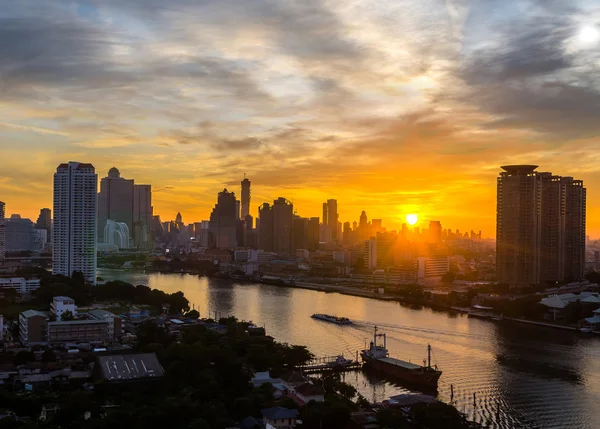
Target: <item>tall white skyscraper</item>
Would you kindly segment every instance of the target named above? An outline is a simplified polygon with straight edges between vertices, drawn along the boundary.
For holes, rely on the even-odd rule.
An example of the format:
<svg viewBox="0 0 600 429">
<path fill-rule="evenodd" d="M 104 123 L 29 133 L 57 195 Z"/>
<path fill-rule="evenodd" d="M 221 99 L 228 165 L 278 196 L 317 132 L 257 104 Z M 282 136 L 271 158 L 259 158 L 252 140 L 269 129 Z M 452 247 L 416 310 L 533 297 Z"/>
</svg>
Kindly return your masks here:
<svg viewBox="0 0 600 429">
<path fill-rule="evenodd" d="M 53 270 L 53 274 L 59 274 L 70 276 L 77 271 L 82 272 L 86 280 L 94 284 L 96 280 L 96 242 L 97 220 L 97 185 L 98 177 L 92 164 L 73 162 L 59 165 L 54 177 Z"/>
<path fill-rule="evenodd" d="M 2 265 L 4 261 L 5 255 L 5 248 L 6 244 L 5 239 L 5 203 L 0 200 L 0 265 Z"/>
</svg>

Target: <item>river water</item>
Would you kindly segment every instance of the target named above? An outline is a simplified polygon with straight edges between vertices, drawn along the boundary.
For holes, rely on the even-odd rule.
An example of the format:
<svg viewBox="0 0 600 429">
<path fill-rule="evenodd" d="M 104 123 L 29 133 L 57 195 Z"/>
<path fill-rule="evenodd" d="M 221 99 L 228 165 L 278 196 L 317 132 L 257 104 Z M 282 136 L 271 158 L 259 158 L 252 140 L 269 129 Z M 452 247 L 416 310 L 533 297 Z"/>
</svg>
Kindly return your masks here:
<svg viewBox="0 0 600 429">
<path fill-rule="evenodd" d="M 426 356 L 427 343 L 433 346 L 433 361 L 443 372 L 439 386 L 439 399 L 451 403 L 451 384 L 454 389 L 453 404 L 473 420 L 498 428 L 600 428 L 600 338 L 583 336 L 566 331 L 507 323 L 499 324 L 424 308 L 416 309 L 397 303 L 316 291 L 255 284 L 238 284 L 229 280 L 208 279 L 190 275 L 132 272 L 119 270 L 99 269 L 97 274 L 107 280 L 121 280 L 135 284 L 142 284 L 171 293 L 181 290 L 203 317 L 231 315 L 266 327 L 267 333 L 281 342 L 305 345 L 317 356 L 330 356 L 344 353 L 347 358 L 360 350 L 372 337 L 374 324 L 386 332 L 391 356 L 420 363 Z M 368 400 L 379 402 L 393 395 L 407 391 L 404 387 L 359 371 L 345 374 L 345 381 L 355 386 Z M 327 313 L 350 318 L 355 324 L 348 326 L 340 326 L 309 318 L 314 313 Z"/>
</svg>

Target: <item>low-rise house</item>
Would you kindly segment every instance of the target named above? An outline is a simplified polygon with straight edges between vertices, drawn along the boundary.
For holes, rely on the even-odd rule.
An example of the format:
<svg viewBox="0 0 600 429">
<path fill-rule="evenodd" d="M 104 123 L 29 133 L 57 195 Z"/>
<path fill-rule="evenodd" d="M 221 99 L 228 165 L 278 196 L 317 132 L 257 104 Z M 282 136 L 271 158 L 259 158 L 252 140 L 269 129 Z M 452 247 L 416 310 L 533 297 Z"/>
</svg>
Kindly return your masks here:
<svg viewBox="0 0 600 429">
<path fill-rule="evenodd" d="M 275 429 L 288 429 L 295 428 L 297 419 L 299 414 L 298 410 L 294 409 L 290 409 L 282 407 L 274 407 L 270 408 L 261 410 L 261 413 L 263 417 L 263 423 L 272 425 Z"/>
<path fill-rule="evenodd" d="M 284 385 L 291 391 L 296 387 L 307 382 L 307 378 L 300 373 L 293 371 L 286 374 L 281 377 Z"/>
<path fill-rule="evenodd" d="M 92 310 L 87 313 L 89 317 L 95 320 L 99 320 L 106 321 L 107 325 L 107 333 L 109 340 L 113 341 L 117 341 L 124 335 L 125 331 L 124 326 L 124 322 L 122 318 L 108 311 L 100 309 Z"/>
<path fill-rule="evenodd" d="M 299 399 L 305 404 L 311 401 L 320 402 L 324 402 L 325 391 L 321 385 L 317 385 L 312 383 L 305 383 L 295 387 L 293 390 L 294 395 Z"/>
<path fill-rule="evenodd" d="M 58 321 L 62 319 L 62 315 L 66 312 L 70 312 L 73 316 L 77 316 L 77 307 L 74 300 L 72 298 L 64 296 L 54 296 L 50 308 L 51 313 L 55 315 Z"/>
<path fill-rule="evenodd" d="M 14 289 L 21 294 L 29 294 L 40 288 L 40 279 L 34 278 L 29 279 L 21 277 L 11 277 L 7 278 L 0 278 L 0 289 Z"/>
<path fill-rule="evenodd" d="M 375 412 L 371 411 L 360 411 L 351 413 L 350 420 L 347 425 L 345 429 L 379 429 L 380 427 L 377 421 L 377 416 Z"/>
</svg>

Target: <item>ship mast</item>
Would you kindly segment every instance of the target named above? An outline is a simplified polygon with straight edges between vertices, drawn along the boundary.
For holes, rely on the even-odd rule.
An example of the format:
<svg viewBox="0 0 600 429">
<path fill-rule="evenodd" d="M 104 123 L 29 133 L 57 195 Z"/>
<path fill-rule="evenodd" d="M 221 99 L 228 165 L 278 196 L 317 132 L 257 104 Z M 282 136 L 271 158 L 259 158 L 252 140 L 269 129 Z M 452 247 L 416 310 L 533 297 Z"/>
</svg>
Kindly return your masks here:
<svg viewBox="0 0 600 429">
<path fill-rule="evenodd" d="M 431 346 L 432 345 L 428 344 L 428 368 L 431 368 Z"/>
</svg>

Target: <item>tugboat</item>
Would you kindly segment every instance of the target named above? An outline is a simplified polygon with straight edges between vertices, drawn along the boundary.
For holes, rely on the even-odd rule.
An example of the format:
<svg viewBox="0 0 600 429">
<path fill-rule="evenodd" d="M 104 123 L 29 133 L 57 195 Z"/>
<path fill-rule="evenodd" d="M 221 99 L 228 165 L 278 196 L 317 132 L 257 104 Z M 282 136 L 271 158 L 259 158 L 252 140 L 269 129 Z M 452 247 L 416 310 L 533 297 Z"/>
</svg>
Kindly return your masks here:
<svg viewBox="0 0 600 429">
<path fill-rule="evenodd" d="M 315 319 L 321 320 L 341 325 L 349 325 L 353 323 L 347 318 L 345 317 L 340 317 L 324 314 L 313 314 L 311 317 Z"/>
<path fill-rule="evenodd" d="M 413 363 L 390 357 L 387 347 L 386 334 L 377 334 L 378 328 L 375 326 L 374 338 L 370 345 L 369 349 L 362 350 L 361 355 L 365 367 L 378 371 L 421 389 L 425 389 L 431 391 L 437 391 L 438 381 L 442 373 L 436 366 L 431 367 L 431 346 L 428 344 L 428 356 L 423 366 Z M 377 345 L 378 338 L 383 338 L 383 345 Z"/>
</svg>

